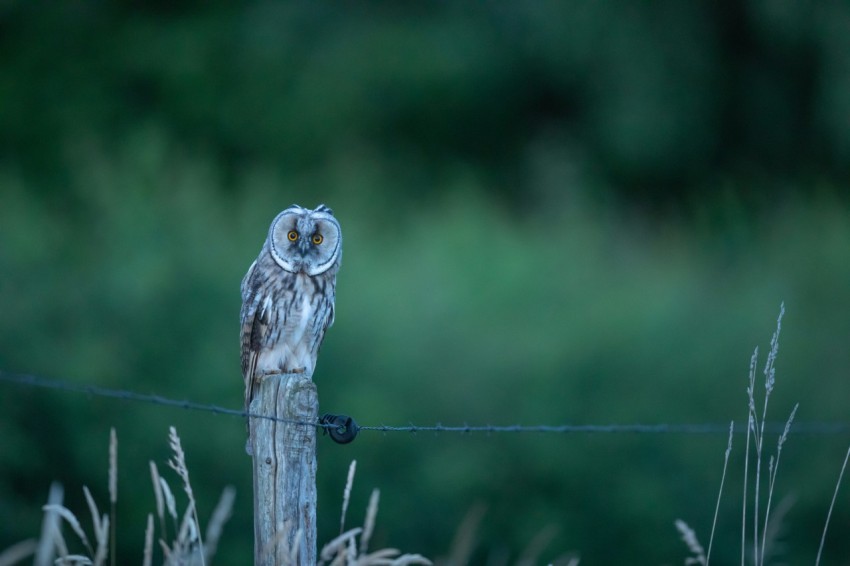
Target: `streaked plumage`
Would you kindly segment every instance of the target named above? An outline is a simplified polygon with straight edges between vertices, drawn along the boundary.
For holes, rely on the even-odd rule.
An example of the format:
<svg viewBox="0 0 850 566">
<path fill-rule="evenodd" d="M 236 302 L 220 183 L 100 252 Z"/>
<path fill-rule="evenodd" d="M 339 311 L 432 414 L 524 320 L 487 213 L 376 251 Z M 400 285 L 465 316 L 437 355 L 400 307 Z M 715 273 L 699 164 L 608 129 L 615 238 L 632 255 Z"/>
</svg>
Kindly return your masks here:
<svg viewBox="0 0 850 566">
<path fill-rule="evenodd" d="M 241 364 L 245 387 L 245 406 L 248 411 L 258 382 L 265 375 L 284 373 L 305 373 L 311 377 L 315 368 L 317 355 L 327 328 L 333 323 L 336 275 L 340 265 L 342 239 L 339 224 L 328 207 L 321 205 L 312 211 L 293 204 L 273 220 L 266 240 L 257 259 L 253 262 L 241 284 L 242 305 L 241 312 Z"/>
</svg>

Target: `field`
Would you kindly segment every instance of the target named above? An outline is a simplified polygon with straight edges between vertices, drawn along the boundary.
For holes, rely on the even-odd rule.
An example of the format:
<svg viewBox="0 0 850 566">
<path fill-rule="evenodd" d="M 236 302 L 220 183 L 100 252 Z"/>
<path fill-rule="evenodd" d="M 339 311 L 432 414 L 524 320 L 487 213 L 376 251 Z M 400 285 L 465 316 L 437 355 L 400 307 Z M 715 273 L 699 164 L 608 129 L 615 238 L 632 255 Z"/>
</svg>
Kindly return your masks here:
<svg viewBox="0 0 850 566">
<path fill-rule="evenodd" d="M 155 462 L 184 511 L 183 482 L 169 467 L 171 426 L 179 436 L 203 534 L 224 492 L 234 496 L 211 562 L 238 565 L 252 554 L 251 469 L 241 417 L 18 384 L 3 378 L 21 374 L 239 410 L 244 401 L 239 361 L 239 286 L 276 213 L 292 203 L 332 206 L 343 228 L 344 250 L 337 290 L 336 319 L 322 347 L 315 376 L 321 412 L 344 413 L 369 426 L 664 425 L 645 432 L 482 433 L 364 431 L 349 446 L 318 439 L 319 544 L 337 537 L 348 468 L 358 461 L 345 524 L 363 526 L 373 488 L 381 492 L 369 549 L 394 548 L 441 563 L 512 564 L 530 557 L 533 562 L 676 564 L 693 555 L 675 521 L 684 520 L 714 564 L 741 564 L 743 503 L 747 502 L 745 563 L 756 558 L 751 542 L 769 541 L 756 563 L 814 563 L 831 510 L 820 564 L 847 562 L 848 490 L 838 482 L 848 446 L 850 301 L 849 86 L 848 8 L 828 1 L 808 10 L 750 2 L 710 5 L 662 3 L 617 9 L 613 4 L 394 7 L 377 1 L 340 9 L 329 3 L 189 6 L 142 3 L 137 11 L 85 1 L 42 6 L 14 3 L 0 10 L 0 326 L 0 550 L 40 536 L 46 501 L 55 481 L 97 552 L 84 485 L 115 532 L 106 539 L 118 564 L 143 561 L 149 512 L 163 537 L 149 467 Z M 754 394 L 764 431 L 758 513 L 755 509 L 756 440 L 746 431 L 750 361 L 755 347 L 761 352 Z M 764 366 L 781 304 L 785 310 L 770 409 L 762 415 Z M 117 438 L 118 499 L 111 510 L 109 450 L 112 429 Z M 776 468 L 769 465 L 794 407 L 796 412 Z M 89 553 L 66 523 L 69 552 Z M 725 461 L 730 421 L 739 428 Z M 155 537 L 152 561 L 163 561 Z"/>
</svg>

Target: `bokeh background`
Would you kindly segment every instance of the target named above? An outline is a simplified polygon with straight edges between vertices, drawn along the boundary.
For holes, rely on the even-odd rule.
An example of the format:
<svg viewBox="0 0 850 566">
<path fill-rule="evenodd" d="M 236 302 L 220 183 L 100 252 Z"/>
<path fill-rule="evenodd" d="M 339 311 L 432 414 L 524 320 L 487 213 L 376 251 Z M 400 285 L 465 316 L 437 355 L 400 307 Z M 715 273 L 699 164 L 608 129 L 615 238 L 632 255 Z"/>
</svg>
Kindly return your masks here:
<svg viewBox="0 0 850 566">
<path fill-rule="evenodd" d="M 787 305 L 769 420 L 783 422 L 796 402 L 799 422 L 847 422 L 850 417 L 850 200 L 850 3 L 835 1 L 474 2 L 28 2 L 11 0 L 0 4 L 0 369 L 239 408 L 243 402 L 238 349 L 239 284 L 277 212 L 292 203 L 331 205 L 344 228 L 345 252 L 338 283 L 336 323 L 327 336 L 315 375 L 322 410 L 352 414 L 362 424 L 744 423 L 748 363 L 755 345 L 766 351 L 782 301 Z M 575 550 L 586 564 L 676 564 L 688 554 L 672 524 L 682 517 L 707 544 L 727 440 L 725 435 L 453 435 L 364 433 L 347 447 L 319 439 L 319 539 L 335 536 L 348 463 L 359 461 L 348 522 L 357 525 L 373 487 L 382 493 L 375 543 L 435 557 L 446 556 L 466 514 L 484 508 L 472 563 L 516 559 L 540 532 L 554 533 L 540 560 Z M 119 441 L 119 564 L 141 561 L 145 515 L 155 509 L 147 461 L 165 465 L 168 425 L 181 433 L 202 518 L 208 517 L 224 485 L 237 486 L 236 508 L 220 546 L 217 564 L 246 564 L 252 552 L 251 471 L 241 419 L 0 383 L 0 548 L 36 534 L 50 481 L 65 485 L 67 505 L 86 517 L 82 484 L 105 503 L 109 428 L 116 427 Z M 774 497 L 794 502 L 782 522 L 779 561 L 813 561 L 849 436 L 795 435 L 784 446 Z M 744 437 L 735 437 L 713 554 L 717 563 L 739 562 Z M 847 485 L 835 507 L 824 562 L 849 559 Z"/>
</svg>

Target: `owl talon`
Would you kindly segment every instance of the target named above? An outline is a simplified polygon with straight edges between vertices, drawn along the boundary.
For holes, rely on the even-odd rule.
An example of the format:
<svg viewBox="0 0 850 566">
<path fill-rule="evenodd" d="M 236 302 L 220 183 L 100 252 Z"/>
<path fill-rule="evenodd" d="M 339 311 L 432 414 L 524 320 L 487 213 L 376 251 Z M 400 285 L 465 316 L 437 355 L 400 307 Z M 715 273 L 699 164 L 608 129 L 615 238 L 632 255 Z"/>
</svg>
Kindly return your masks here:
<svg viewBox="0 0 850 566">
<path fill-rule="evenodd" d="M 305 374 L 307 367 L 302 367 L 300 368 L 296 368 L 292 370 L 268 370 L 258 374 L 255 377 L 255 383 L 260 383 L 264 381 L 270 377 L 282 375 L 296 375 Z"/>
<path fill-rule="evenodd" d="M 260 384 L 268 378 L 273 376 L 282 374 L 283 372 L 279 370 L 271 370 L 265 371 L 256 375 L 253 382 Z"/>
</svg>

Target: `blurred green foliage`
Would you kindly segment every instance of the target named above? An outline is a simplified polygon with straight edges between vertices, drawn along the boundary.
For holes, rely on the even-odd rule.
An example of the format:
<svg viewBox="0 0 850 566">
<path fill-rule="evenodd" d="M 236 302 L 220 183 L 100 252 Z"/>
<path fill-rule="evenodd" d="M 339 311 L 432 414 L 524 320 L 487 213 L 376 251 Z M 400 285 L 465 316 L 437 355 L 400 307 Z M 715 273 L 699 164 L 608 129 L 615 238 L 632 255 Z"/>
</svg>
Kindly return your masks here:
<svg viewBox="0 0 850 566">
<path fill-rule="evenodd" d="M 243 403 L 238 358 L 239 281 L 263 242 L 270 219 L 290 203 L 332 205 L 343 226 L 345 251 L 338 287 L 336 324 L 328 333 L 316 374 L 322 410 L 352 414 L 361 424 L 722 423 L 746 418 L 746 368 L 754 345 L 766 346 L 781 300 L 787 305 L 772 413 L 781 422 L 799 401 L 801 421 L 846 421 L 850 359 L 850 221 L 845 193 L 850 155 L 850 8 L 844 2 L 556 3 L 202 3 L 5 2 L 0 12 L 0 368 L 235 407 Z M 319 441 L 320 540 L 334 537 L 347 465 L 359 460 L 350 514 L 363 512 L 372 487 L 383 491 L 374 545 L 444 556 L 464 515 L 479 502 L 487 506 L 475 560 L 520 551 L 550 523 L 560 530 L 543 558 L 576 549 L 587 563 L 676 563 L 687 554 L 672 525 L 681 516 L 707 541 L 726 438 L 676 435 L 362 435 L 348 447 Z M 122 563 L 140 559 L 145 515 L 154 509 L 147 460 L 166 460 L 168 425 L 180 431 L 202 516 L 208 515 L 226 483 L 238 488 L 237 508 L 220 547 L 220 564 L 244 563 L 252 545 L 250 467 L 241 419 L 0 385 L 0 548 L 36 533 L 49 482 L 63 482 L 70 506 L 83 510 L 82 484 L 105 501 L 108 429 L 115 425 L 119 440 L 119 551 Z M 794 436 L 785 447 L 777 491 L 797 496 L 784 531 L 788 563 L 814 556 L 847 438 Z M 720 564 L 738 560 L 742 439 L 736 439 L 714 553 Z M 833 514 L 834 533 L 850 520 L 846 497 Z M 839 535 L 827 542 L 827 558 L 848 552 Z"/>
</svg>

